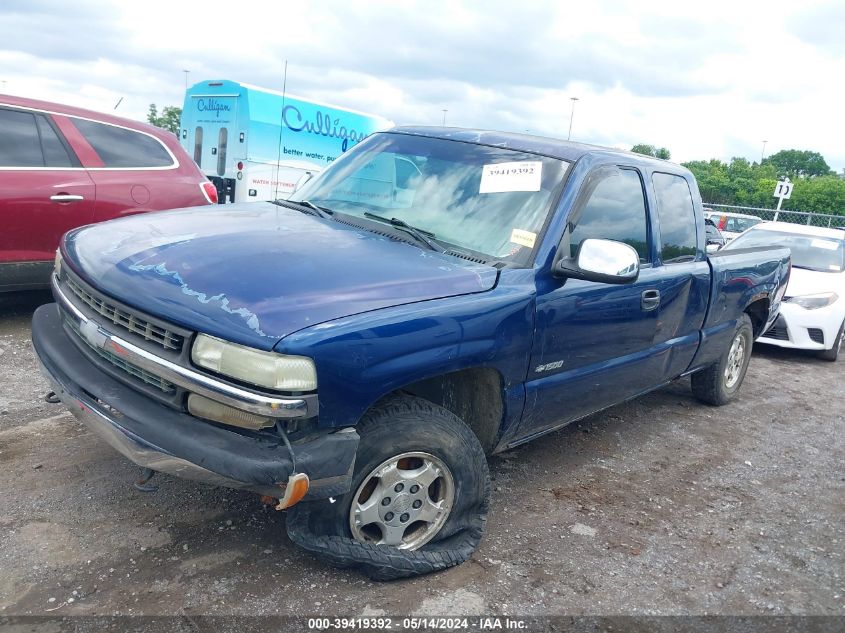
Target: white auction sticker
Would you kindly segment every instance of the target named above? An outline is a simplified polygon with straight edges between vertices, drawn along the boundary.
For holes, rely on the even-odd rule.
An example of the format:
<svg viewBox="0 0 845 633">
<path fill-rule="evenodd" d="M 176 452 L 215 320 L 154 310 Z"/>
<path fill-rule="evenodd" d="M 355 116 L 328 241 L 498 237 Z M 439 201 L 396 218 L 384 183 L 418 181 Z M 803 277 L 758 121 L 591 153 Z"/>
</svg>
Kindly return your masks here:
<svg viewBox="0 0 845 633">
<path fill-rule="evenodd" d="M 479 193 L 494 193 L 524 191 L 531 192 L 540 190 L 542 177 L 542 161 L 518 161 L 483 165 Z"/>
</svg>

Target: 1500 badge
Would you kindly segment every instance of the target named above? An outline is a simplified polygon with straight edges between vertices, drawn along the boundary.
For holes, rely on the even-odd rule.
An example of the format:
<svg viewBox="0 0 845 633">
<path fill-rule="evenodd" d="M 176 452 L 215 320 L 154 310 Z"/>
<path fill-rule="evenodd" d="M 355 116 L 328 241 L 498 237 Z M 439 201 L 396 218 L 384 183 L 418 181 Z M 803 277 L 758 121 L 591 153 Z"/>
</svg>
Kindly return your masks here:
<svg viewBox="0 0 845 633">
<path fill-rule="evenodd" d="M 564 361 L 556 361 L 550 363 L 538 365 L 535 369 L 535 373 L 539 373 L 553 370 L 561 368 L 564 364 Z"/>
</svg>

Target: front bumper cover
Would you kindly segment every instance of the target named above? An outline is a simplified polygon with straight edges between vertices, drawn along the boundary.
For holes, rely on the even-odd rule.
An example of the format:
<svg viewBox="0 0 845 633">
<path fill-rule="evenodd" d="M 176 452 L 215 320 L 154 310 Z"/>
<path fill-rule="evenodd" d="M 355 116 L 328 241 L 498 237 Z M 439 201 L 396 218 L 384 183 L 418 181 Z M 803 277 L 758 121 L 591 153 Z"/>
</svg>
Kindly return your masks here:
<svg viewBox="0 0 845 633">
<path fill-rule="evenodd" d="M 813 350 L 823 350 L 832 348 L 845 317 L 840 299 L 835 303 L 826 307 L 810 310 L 789 302 L 782 302 L 777 324 L 784 330 L 787 338 L 776 338 L 771 336 L 769 328 L 757 341 L 786 348 Z M 810 329 L 820 330 L 823 337 L 823 344 L 810 337 Z"/>
<path fill-rule="evenodd" d="M 56 394 L 76 417 L 92 431 L 133 462 L 154 470 L 216 485 L 248 490 L 275 497 L 282 497 L 287 480 L 294 471 L 290 454 L 283 443 L 209 423 L 156 402 L 106 374 L 84 356 L 67 336 L 57 304 L 48 304 L 38 308 L 33 315 L 32 330 L 33 345 L 44 373 Z M 306 500 L 342 495 L 349 490 L 359 437 L 353 428 L 331 433 L 324 433 L 293 445 L 297 472 L 308 474 L 310 485 Z"/>
</svg>

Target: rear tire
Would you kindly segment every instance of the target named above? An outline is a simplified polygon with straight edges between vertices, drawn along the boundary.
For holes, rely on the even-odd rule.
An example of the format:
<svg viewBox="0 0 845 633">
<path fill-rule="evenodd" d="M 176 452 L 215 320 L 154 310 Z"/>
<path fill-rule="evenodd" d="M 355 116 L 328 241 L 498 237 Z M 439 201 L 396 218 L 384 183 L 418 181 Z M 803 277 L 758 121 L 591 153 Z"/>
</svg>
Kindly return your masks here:
<svg viewBox="0 0 845 633">
<path fill-rule="evenodd" d="M 750 318 L 747 314 L 743 314 L 738 321 L 735 331 L 730 344 L 721 357 L 718 362 L 691 375 L 691 386 L 693 394 L 700 401 L 715 406 L 722 406 L 735 398 L 742 384 L 750 361 L 753 342 L 753 330 Z"/>
<path fill-rule="evenodd" d="M 292 540 L 320 559 L 339 567 L 358 567 L 374 580 L 389 580 L 428 573 L 456 565 L 468 560 L 483 536 L 490 499 L 490 482 L 487 461 L 478 439 L 465 423 L 449 411 L 426 400 L 410 396 L 400 396 L 390 399 L 367 414 L 357 427 L 360 439 L 350 491 L 341 498 L 301 503 L 288 510 L 287 529 Z M 423 472 L 430 467 L 437 476 L 425 484 Z M 397 541 L 396 529 L 408 537 Z M 404 489 L 393 493 L 400 484 Z M 366 520 L 355 523 L 363 515 Z"/>
<path fill-rule="evenodd" d="M 819 357 L 830 362 L 836 361 L 840 352 L 843 340 L 845 336 L 845 320 L 840 327 L 831 349 L 818 352 Z"/>
</svg>

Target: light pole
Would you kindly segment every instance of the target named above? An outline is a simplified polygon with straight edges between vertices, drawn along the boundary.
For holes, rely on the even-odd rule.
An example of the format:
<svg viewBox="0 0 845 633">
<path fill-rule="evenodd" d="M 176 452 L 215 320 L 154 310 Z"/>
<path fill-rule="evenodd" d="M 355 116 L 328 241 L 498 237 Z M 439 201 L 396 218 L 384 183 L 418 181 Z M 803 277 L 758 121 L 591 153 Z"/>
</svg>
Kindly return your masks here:
<svg viewBox="0 0 845 633">
<path fill-rule="evenodd" d="M 443 116 L 442 119 L 442 125 L 445 126 L 446 122 L 446 115 L 448 111 L 448 109 L 442 109 Z"/>
<path fill-rule="evenodd" d="M 185 75 L 185 89 L 187 92 L 188 84 L 188 78 L 190 70 L 184 69 L 182 71 Z"/>
<path fill-rule="evenodd" d="M 765 155 L 765 148 L 768 141 L 767 140 L 763 140 L 762 142 L 761 161 L 761 165 L 764 159 Z"/>
<path fill-rule="evenodd" d="M 575 102 L 580 99 L 577 97 L 570 97 L 571 102 L 572 100 L 572 105 L 570 118 L 569 129 L 567 140 L 570 140 L 571 136 L 572 126 L 574 116 Z"/>
</svg>

